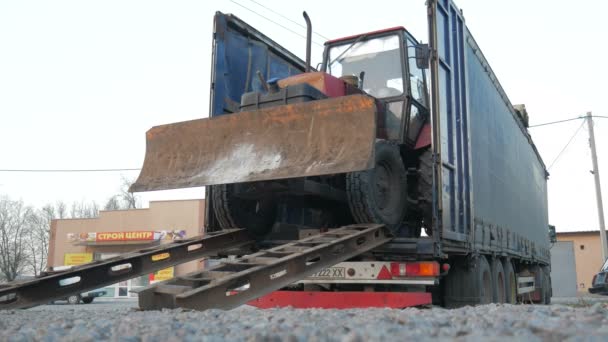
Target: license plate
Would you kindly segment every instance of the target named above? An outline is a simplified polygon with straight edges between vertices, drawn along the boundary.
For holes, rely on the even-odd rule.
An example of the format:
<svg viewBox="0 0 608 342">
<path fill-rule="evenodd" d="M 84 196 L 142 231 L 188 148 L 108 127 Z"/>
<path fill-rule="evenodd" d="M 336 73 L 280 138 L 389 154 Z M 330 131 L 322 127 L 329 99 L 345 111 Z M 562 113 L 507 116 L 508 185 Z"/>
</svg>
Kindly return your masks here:
<svg viewBox="0 0 608 342">
<path fill-rule="evenodd" d="M 345 268 L 343 267 L 328 267 L 330 268 L 325 268 L 314 274 L 308 277 L 310 278 L 314 278 L 335 279 L 344 279 L 345 277 Z"/>
</svg>

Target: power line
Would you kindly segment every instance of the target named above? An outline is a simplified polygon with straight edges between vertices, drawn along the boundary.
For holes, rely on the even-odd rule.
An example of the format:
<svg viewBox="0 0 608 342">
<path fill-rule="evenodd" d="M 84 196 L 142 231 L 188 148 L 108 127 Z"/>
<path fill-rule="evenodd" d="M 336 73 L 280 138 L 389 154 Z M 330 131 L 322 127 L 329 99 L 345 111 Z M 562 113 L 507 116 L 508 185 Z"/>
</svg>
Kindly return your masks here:
<svg viewBox="0 0 608 342">
<path fill-rule="evenodd" d="M 582 115 L 581 117 L 572 118 L 563 120 L 556 121 L 550 122 L 534 125 L 529 126 L 529 128 L 531 128 L 543 126 L 549 125 L 566 122 L 576 120 L 583 119 Z"/>
<path fill-rule="evenodd" d="M 584 120 L 581 125 L 580 125 L 572 136 L 567 143 L 562 149 L 556 157 L 551 163 L 547 169 L 548 170 L 550 170 L 555 163 L 556 163 L 563 153 L 578 134 L 582 127 L 584 126 L 585 122 Z"/>
<path fill-rule="evenodd" d="M 306 29 L 307 27 L 299 22 L 295 21 L 288 17 L 254 0 L 248 0 L 256 4 L 265 9 L 270 11 L 291 22 L 301 27 Z M 329 38 L 315 31 L 313 31 L 313 33 L 326 40 L 330 40 Z"/>
<path fill-rule="evenodd" d="M 550 122 L 534 125 L 529 126 L 528 128 L 531 128 L 543 126 L 556 124 L 566 122 L 572 121 L 574 120 L 585 119 L 585 117 L 584 116 L 580 116 L 578 117 L 567 119 Z M 592 118 L 603 118 L 608 119 L 608 116 L 594 115 L 592 115 Z"/>
<path fill-rule="evenodd" d="M 142 169 L 138 168 L 115 168 L 113 169 L 0 169 L 0 172 L 17 172 L 24 173 L 28 172 L 53 173 L 86 172 L 111 172 L 134 171 L 138 171 Z"/>
<path fill-rule="evenodd" d="M 255 14 L 264 19 L 273 23 L 278 26 L 279 26 L 288 31 L 302 38 L 306 39 L 306 36 L 303 35 L 271 19 L 239 3 L 233 0 L 229 1 L 233 3 Z M 311 42 L 318 46 L 323 47 L 323 45 L 318 43 L 314 40 Z"/>
</svg>

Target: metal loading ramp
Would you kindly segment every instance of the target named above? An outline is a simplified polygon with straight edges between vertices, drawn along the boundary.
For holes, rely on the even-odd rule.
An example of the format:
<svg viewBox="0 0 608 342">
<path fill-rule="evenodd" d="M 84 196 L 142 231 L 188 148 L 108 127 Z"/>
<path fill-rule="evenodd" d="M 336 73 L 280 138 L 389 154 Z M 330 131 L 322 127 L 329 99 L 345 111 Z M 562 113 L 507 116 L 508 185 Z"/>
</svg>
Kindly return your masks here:
<svg viewBox="0 0 608 342">
<path fill-rule="evenodd" d="M 147 310 L 154 309 L 183 307 L 199 310 L 212 308 L 231 309 L 290 284 L 326 268 L 382 245 L 391 239 L 390 233 L 383 225 L 369 224 L 360 224 L 347 226 L 256 253 L 231 262 L 224 262 L 208 270 L 195 272 L 138 290 L 140 308 Z"/>
<path fill-rule="evenodd" d="M 208 270 L 195 272 L 138 290 L 140 307 L 144 309 L 152 309 L 184 307 L 202 310 L 209 308 L 229 309 L 288 285 L 320 270 L 351 258 L 390 241 L 391 235 L 384 226 L 373 224 L 360 224 L 347 226 L 249 255 L 231 262 L 224 262 Z M 69 270 L 44 276 L 31 280 L 0 285 L 0 309 L 15 309 L 32 307 L 133 278 L 179 264 L 247 246 L 254 243 L 244 229 L 230 229 L 125 254 L 114 258 L 82 265 Z"/>
<path fill-rule="evenodd" d="M 27 308 L 47 303 L 51 301 L 60 299 L 147 274 L 166 268 L 231 249 L 242 247 L 253 242 L 244 229 L 231 229 L 178 241 L 169 244 L 143 249 L 102 261 L 97 261 L 72 268 L 72 269 L 48 275 L 22 282 L 14 282 L 0 285 L 0 309 L 10 309 Z"/>
</svg>

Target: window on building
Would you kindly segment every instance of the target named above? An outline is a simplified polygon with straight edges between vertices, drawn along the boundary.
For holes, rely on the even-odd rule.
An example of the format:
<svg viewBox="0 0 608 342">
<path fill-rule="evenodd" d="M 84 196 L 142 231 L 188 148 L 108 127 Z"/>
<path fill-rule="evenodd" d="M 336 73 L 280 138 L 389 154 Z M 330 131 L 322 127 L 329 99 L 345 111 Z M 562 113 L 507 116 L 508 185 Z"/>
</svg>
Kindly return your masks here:
<svg viewBox="0 0 608 342">
<path fill-rule="evenodd" d="M 584 250 L 585 248 L 585 246 L 584 245 L 580 245 L 580 250 Z"/>
</svg>

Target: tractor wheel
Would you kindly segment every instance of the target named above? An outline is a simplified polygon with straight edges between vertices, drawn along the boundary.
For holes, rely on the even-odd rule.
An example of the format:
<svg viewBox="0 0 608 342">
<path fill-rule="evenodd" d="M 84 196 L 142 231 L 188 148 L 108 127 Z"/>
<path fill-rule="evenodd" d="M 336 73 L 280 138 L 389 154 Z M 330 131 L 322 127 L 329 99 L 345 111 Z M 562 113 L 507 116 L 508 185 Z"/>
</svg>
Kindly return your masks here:
<svg viewBox="0 0 608 342">
<path fill-rule="evenodd" d="M 432 148 L 428 148 L 419 156 L 418 181 L 418 208 L 422 216 L 424 229 L 427 235 L 431 236 L 432 232 L 432 195 L 433 191 L 432 187 L 433 183 L 432 156 Z"/>
<path fill-rule="evenodd" d="M 404 225 L 407 208 L 407 174 L 397 145 L 381 140 L 376 142 L 375 149 L 375 165 L 373 169 L 357 172 L 347 173 L 346 178 L 346 188 L 348 202 L 352 215 L 357 223 L 377 223 L 386 225 L 393 232 L 398 232 Z M 409 231 L 402 235 L 414 235 L 414 231 Z"/>
<path fill-rule="evenodd" d="M 261 238 L 270 231 L 275 221 L 277 212 L 276 202 L 272 198 L 250 199 L 243 199 L 239 198 L 234 195 L 234 185 L 229 184 L 213 186 L 212 197 L 212 205 L 219 224 L 222 229 L 237 228 L 245 228 L 251 236 L 255 238 Z"/>
</svg>

